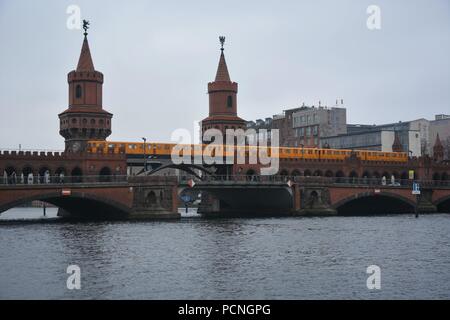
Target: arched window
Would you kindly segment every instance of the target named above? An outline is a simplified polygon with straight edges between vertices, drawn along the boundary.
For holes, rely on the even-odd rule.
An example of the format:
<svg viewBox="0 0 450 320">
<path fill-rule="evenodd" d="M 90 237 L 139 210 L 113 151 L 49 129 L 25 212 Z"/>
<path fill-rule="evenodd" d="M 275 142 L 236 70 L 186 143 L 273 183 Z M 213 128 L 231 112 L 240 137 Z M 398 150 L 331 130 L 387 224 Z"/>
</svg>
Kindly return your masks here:
<svg viewBox="0 0 450 320">
<path fill-rule="evenodd" d="M 228 96 L 227 99 L 227 106 L 228 108 L 232 108 L 233 104 L 233 100 L 232 96 Z"/>
<path fill-rule="evenodd" d="M 76 93 L 75 91 L 76 98 L 81 98 L 82 96 L 82 90 L 81 85 L 77 85 L 76 88 Z"/>
<path fill-rule="evenodd" d="M 103 167 L 100 171 L 99 173 L 100 177 L 100 181 L 102 182 L 106 182 L 111 181 L 111 177 L 112 173 L 110 168 L 108 167 Z"/>
</svg>

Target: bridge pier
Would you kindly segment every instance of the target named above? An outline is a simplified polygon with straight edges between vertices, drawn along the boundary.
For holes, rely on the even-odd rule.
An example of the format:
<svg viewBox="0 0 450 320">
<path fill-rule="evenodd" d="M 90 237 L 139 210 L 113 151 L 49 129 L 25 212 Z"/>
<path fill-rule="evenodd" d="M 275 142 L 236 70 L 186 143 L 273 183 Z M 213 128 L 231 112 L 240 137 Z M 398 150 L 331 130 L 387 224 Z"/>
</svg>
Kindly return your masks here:
<svg viewBox="0 0 450 320">
<path fill-rule="evenodd" d="M 202 200 L 197 212 L 198 213 L 204 216 L 212 217 L 217 216 L 224 214 L 224 213 L 221 209 L 220 201 L 218 198 L 211 194 L 203 191 L 202 196 Z"/>
<path fill-rule="evenodd" d="M 128 217 L 130 219 L 176 219 L 181 217 L 181 215 L 178 211 L 177 190 L 177 186 L 165 185 L 167 186 L 159 185 L 146 186 L 142 185 L 132 187 L 134 196 L 132 209 Z"/>
<path fill-rule="evenodd" d="M 432 198 L 433 190 L 429 189 L 421 189 L 421 194 L 418 199 L 417 208 L 417 212 L 422 214 L 425 213 L 435 213 L 438 211 L 436 206 L 432 204 Z"/>
<path fill-rule="evenodd" d="M 327 187 L 304 187 L 302 188 L 295 184 L 294 189 L 294 215 L 301 216 L 330 216 L 337 215 L 337 211 L 331 205 L 329 190 Z"/>
</svg>

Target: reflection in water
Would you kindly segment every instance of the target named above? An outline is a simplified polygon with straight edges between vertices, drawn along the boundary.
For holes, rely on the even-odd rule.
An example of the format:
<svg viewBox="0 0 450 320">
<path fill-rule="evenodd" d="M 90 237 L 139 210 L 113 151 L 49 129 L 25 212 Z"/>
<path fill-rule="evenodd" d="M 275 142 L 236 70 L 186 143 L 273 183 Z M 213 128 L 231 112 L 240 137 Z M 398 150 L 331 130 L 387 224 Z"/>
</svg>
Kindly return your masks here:
<svg viewBox="0 0 450 320">
<path fill-rule="evenodd" d="M 226 299 L 278 299 L 375 298 L 450 298 L 450 258 L 447 251 L 450 244 L 450 232 L 449 215 L 423 215 L 417 220 L 411 215 L 398 215 L 367 217 L 214 219 L 202 219 L 192 214 L 178 221 L 68 223 L 0 224 L 0 298 L 73 298 Z M 382 273 L 382 289 L 377 291 L 369 291 L 366 286 L 366 267 L 373 264 L 380 265 Z M 66 269 L 69 264 L 78 264 L 81 269 L 81 290 L 66 290 Z"/>
</svg>

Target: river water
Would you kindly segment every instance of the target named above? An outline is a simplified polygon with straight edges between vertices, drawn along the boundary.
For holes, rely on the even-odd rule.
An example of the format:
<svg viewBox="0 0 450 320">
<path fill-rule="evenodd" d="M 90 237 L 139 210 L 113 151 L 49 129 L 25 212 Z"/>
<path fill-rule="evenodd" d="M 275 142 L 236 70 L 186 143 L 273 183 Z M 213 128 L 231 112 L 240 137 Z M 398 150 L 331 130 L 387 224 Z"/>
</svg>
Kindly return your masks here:
<svg viewBox="0 0 450 320">
<path fill-rule="evenodd" d="M 178 221 L 120 222 L 59 222 L 31 223 L 17 222 L 0 225 L 0 298 L 81 299 L 328 299 L 398 299 L 421 298 L 425 299 L 450 298 L 450 214 L 421 215 L 418 219 L 412 214 L 401 215 L 311 218 L 262 218 L 204 219 L 191 212 Z M 81 290 L 67 290 L 67 266 L 76 264 L 81 268 Z M 378 265 L 381 271 L 381 289 L 368 290 L 366 283 L 368 276 L 366 270 L 369 265 Z M 42 209 L 16 208 L 4 214 L 1 219 L 41 217 Z M 47 218 L 56 215 L 56 209 L 47 209 Z"/>
</svg>

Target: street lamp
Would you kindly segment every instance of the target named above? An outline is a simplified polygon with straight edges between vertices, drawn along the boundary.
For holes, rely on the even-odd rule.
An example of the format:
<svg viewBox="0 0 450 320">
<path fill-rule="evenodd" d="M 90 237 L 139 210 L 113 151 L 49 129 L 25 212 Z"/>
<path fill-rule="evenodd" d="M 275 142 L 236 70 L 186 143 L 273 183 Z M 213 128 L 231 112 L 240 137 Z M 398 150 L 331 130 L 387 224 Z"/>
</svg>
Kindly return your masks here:
<svg viewBox="0 0 450 320">
<path fill-rule="evenodd" d="M 146 165 L 146 140 L 148 140 L 144 137 L 142 137 L 142 139 L 144 142 L 143 148 L 144 162 L 144 166 L 143 170 L 145 174 L 147 168 Z"/>
</svg>

